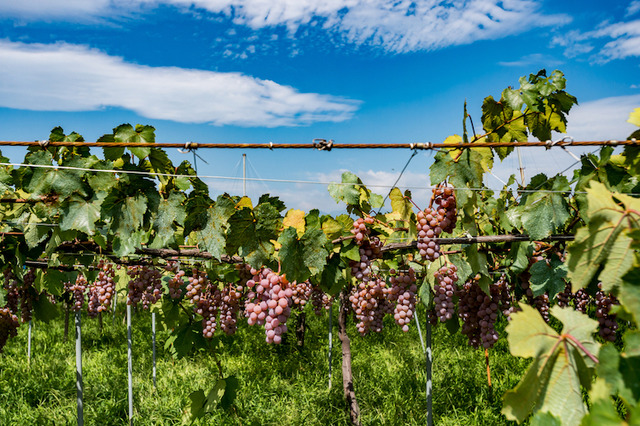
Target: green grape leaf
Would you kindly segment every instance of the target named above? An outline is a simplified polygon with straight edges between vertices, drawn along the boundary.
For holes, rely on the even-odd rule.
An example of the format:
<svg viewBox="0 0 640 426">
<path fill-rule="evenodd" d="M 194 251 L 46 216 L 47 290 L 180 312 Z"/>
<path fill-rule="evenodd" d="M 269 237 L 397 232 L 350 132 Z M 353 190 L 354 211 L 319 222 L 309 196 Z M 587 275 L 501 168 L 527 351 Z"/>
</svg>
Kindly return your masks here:
<svg viewBox="0 0 640 426">
<path fill-rule="evenodd" d="M 225 382 L 226 382 L 224 395 L 220 401 L 219 406 L 224 409 L 229 409 L 235 400 L 237 393 L 238 388 L 239 390 L 239 382 L 237 378 L 233 375 L 225 378 Z"/>
<path fill-rule="evenodd" d="M 532 410 L 536 412 L 548 412 L 560 419 L 563 425 L 579 425 L 587 410 L 582 398 L 582 387 L 589 389 L 591 382 L 591 374 L 595 363 L 589 356 L 598 353 L 598 344 L 593 338 L 598 322 L 572 309 L 565 309 L 553 306 L 550 313 L 563 323 L 562 333 L 558 334 L 546 323 L 535 309 L 527 305 L 521 304 L 522 311 L 512 314 L 511 321 L 507 326 L 508 342 L 512 355 L 527 358 L 534 358 L 525 375 L 515 389 L 506 392 L 503 398 L 503 413 L 508 419 L 523 422 Z M 589 352 L 588 356 L 581 348 Z"/>
<path fill-rule="evenodd" d="M 59 312 L 56 306 L 50 302 L 47 296 L 43 295 L 39 295 L 33 302 L 33 306 L 34 316 L 38 321 L 48 322 L 57 317 Z"/>
<path fill-rule="evenodd" d="M 213 255 L 213 257 L 219 260 L 225 254 L 226 234 L 229 227 L 229 219 L 235 212 L 233 200 L 228 195 L 224 194 L 219 196 L 214 206 L 210 208 L 207 214 L 208 219 L 205 227 L 202 230 L 195 232 L 198 239 L 198 245 Z"/>
<path fill-rule="evenodd" d="M 562 426 L 561 420 L 548 412 L 537 412 L 531 419 L 529 426 Z"/>
<path fill-rule="evenodd" d="M 354 174 L 350 172 L 344 172 L 342 175 L 342 184 L 332 183 L 328 186 L 329 193 L 336 201 L 338 204 L 341 200 L 348 205 L 359 206 L 361 197 L 360 188 L 362 185 L 362 181 Z"/>
<path fill-rule="evenodd" d="M 155 130 L 152 126 L 146 125 L 136 125 L 135 129 L 129 124 L 123 124 L 114 129 L 114 142 L 121 142 L 146 143 L 155 143 Z M 141 147 L 131 147 L 130 150 L 134 155 L 140 159 L 144 159 L 151 154 L 151 148 Z"/>
<path fill-rule="evenodd" d="M 628 312 L 629 310 L 637 325 L 640 321 L 640 262 L 636 259 L 632 268 L 628 273 L 623 276 L 621 288 L 619 288 L 618 297 L 621 303 Z"/>
<path fill-rule="evenodd" d="M 514 273 L 518 274 L 525 271 L 529 266 L 529 258 L 533 256 L 534 248 L 534 243 L 526 241 L 528 242 L 519 242 L 513 243 L 509 254 L 509 258 L 511 259 L 512 263 L 510 268 Z"/>
<path fill-rule="evenodd" d="M 574 289 L 583 288 L 587 286 L 599 270 L 603 268 L 597 278 L 602 282 L 604 291 L 610 291 L 621 284 L 623 275 L 632 268 L 634 260 L 633 239 L 627 226 L 637 226 L 638 217 L 632 212 L 640 207 L 640 201 L 630 197 L 626 198 L 619 194 L 611 194 L 602 183 L 593 181 L 590 187 L 586 189 L 588 206 L 587 217 L 588 224 L 577 231 L 575 241 L 569 245 L 567 263 L 569 271 L 568 275 Z M 621 206 L 613 199 L 613 195 L 627 203 Z"/>
<path fill-rule="evenodd" d="M 528 193 L 523 198 L 522 219 L 522 223 L 525 230 L 533 239 L 542 239 L 547 237 L 562 227 L 571 217 L 567 203 L 562 194 L 553 192 L 547 192 L 542 190 Z M 567 179 L 563 176 L 558 176 L 553 179 L 553 184 L 549 189 L 553 191 L 571 191 Z M 532 179 L 528 189 L 538 189 L 539 186 L 537 178 L 541 178 L 545 175 L 538 175 Z"/>
<path fill-rule="evenodd" d="M 398 219 L 395 220 L 410 220 L 413 212 L 413 207 L 410 200 L 405 197 L 401 190 L 396 187 L 394 187 L 389 194 L 389 198 L 391 202 L 391 207 L 393 212 L 397 213 Z"/>
<path fill-rule="evenodd" d="M 581 423 L 582 426 L 622 426 L 630 424 L 623 421 L 618 414 L 610 399 L 601 399 L 596 401 L 591 404 L 590 411 L 583 419 Z"/>
<path fill-rule="evenodd" d="M 95 198 L 95 197 L 88 201 L 74 195 L 62 205 L 62 217 L 60 223 L 60 228 L 62 231 L 69 230 L 76 230 L 91 236 L 95 234 L 95 224 L 100 218 L 100 209 L 102 201 Z"/>
<path fill-rule="evenodd" d="M 321 276 L 320 285 L 323 291 L 331 296 L 335 296 L 342 288 L 347 283 L 343 273 L 343 269 L 341 267 L 341 259 L 340 254 L 334 253 L 329 258 L 325 267 L 323 268 Z"/>
<path fill-rule="evenodd" d="M 553 258 L 548 261 L 539 261 L 530 266 L 530 271 L 531 276 L 530 278 L 531 288 L 535 297 L 547 292 L 551 300 L 558 293 L 564 291 L 566 285 L 564 279 L 567 274 L 567 266 L 557 258 Z"/>
<path fill-rule="evenodd" d="M 183 225 L 187 215 L 184 205 L 185 198 L 184 194 L 177 192 L 171 192 L 167 199 L 161 199 L 155 213 L 152 217 L 153 228 L 156 233 L 152 242 L 149 246 L 151 248 L 163 248 L 168 246 L 175 240 L 176 224 L 181 226 Z M 223 247 L 224 245 L 224 237 L 223 239 Z"/>
<path fill-rule="evenodd" d="M 625 337 L 625 350 L 620 354 L 613 344 L 609 343 L 601 347 L 599 355 L 600 362 L 597 367 L 597 373 L 599 378 L 604 380 L 609 388 L 609 394 L 613 395 L 617 394 L 629 405 L 637 405 L 640 401 L 640 332 L 636 331 L 628 331 Z"/>
<path fill-rule="evenodd" d="M 629 118 L 627 121 L 632 124 L 640 127 L 640 108 L 636 108 L 629 114 Z"/>
<path fill-rule="evenodd" d="M 288 280 L 301 282 L 306 280 L 311 276 L 320 273 L 326 264 L 328 252 L 325 250 L 324 246 L 328 241 L 322 230 L 312 229 L 306 231 L 303 236 L 299 239 L 295 228 L 289 227 L 282 232 L 277 242 L 282 245 L 278 255 L 280 259 L 283 273 L 286 274 Z"/>
</svg>

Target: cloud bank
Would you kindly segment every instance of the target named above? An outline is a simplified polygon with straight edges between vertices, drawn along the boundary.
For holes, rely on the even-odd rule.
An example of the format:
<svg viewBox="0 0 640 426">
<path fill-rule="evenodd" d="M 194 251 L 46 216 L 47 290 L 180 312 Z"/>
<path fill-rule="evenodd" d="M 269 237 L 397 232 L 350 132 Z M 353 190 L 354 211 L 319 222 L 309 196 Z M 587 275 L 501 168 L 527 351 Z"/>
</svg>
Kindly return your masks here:
<svg viewBox="0 0 640 426">
<path fill-rule="evenodd" d="M 0 16 L 31 20 L 87 20 L 106 19 L 153 10 L 161 5 L 175 6 L 182 10 L 199 10 L 231 19 L 234 23 L 256 29 L 284 26 L 293 34 L 303 26 L 314 25 L 339 36 L 349 43 L 379 46 L 389 51 L 398 53 L 425 50 L 432 50 L 454 45 L 468 44 L 480 40 L 496 39 L 538 28 L 568 23 L 572 19 L 566 15 L 546 14 L 541 11 L 541 2 L 537 0 L 326 0 L 141 0 L 99 0 L 95 1 L 73 0 L 0 0 Z"/>
<path fill-rule="evenodd" d="M 303 125 L 321 121 L 337 122 L 350 119 L 360 102 L 322 94 L 302 93 L 291 87 L 239 73 L 226 73 L 171 67 L 152 67 L 134 64 L 87 47 L 67 44 L 28 44 L 0 41 L 0 106 L 11 108 L 42 111 L 88 111 L 111 107 L 128 109 L 148 118 L 169 120 L 186 123 L 210 123 L 216 125 L 258 126 L 269 127 Z"/>
</svg>

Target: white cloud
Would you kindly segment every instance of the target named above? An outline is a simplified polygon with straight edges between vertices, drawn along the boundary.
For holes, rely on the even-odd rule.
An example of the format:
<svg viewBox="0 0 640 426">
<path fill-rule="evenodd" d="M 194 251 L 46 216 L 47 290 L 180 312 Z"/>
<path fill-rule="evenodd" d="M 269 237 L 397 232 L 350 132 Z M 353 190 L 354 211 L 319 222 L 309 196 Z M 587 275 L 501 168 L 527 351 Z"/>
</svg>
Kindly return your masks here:
<svg viewBox="0 0 640 426">
<path fill-rule="evenodd" d="M 629 5 L 627 8 L 625 16 L 630 16 L 634 15 L 639 12 L 640 12 L 640 0 L 633 0 Z"/>
<path fill-rule="evenodd" d="M 226 73 L 171 67 L 152 67 L 128 63 L 123 60 L 86 47 L 66 44 L 28 44 L 0 41 L 0 106 L 11 108 L 44 111 L 83 111 L 96 110 L 106 107 L 118 107 L 131 110 L 145 117 L 189 123 L 209 123 L 217 125 L 260 126 L 270 127 L 299 125 L 322 121 L 338 122 L 350 119 L 357 108 L 358 102 L 322 94 L 302 93 L 291 87 L 237 73 Z"/>
<path fill-rule="evenodd" d="M 514 61 L 505 61 L 497 63 L 502 66 L 513 67 L 529 67 L 534 65 L 539 66 L 542 68 L 550 68 L 555 67 L 564 63 L 563 61 L 554 58 L 550 56 L 538 53 L 534 53 L 523 56 L 519 59 Z"/>
<path fill-rule="evenodd" d="M 636 108 L 640 107 L 640 95 L 635 95 L 611 97 L 582 103 L 572 109 L 568 117 L 567 135 L 573 136 L 575 140 L 623 140 L 637 128 L 637 127 L 627 122 L 630 113 Z"/>
<path fill-rule="evenodd" d="M 592 52 L 596 49 L 593 44 L 601 40 L 610 40 L 600 47 L 598 51 L 591 56 L 592 61 L 598 63 L 605 63 L 614 60 L 640 56 L 640 20 L 633 20 L 635 21 L 612 23 L 604 22 L 598 28 L 592 31 L 582 32 L 574 30 L 563 35 L 554 37 L 552 43 L 560 46 L 565 47 L 565 56 L 572 58 L 584 54 Z"/>
<path fill-rule="evenodd" d="M 537 0 L 326 0 L 133 0 L 100 0 L 95 2 L 78 0 L 0 0 L 0 15 L 17 17 L 28 20 L 45 19 L 78 19 L 84 16 L 92 20 L 120 15 L 127 11 L 138 12 L 156 7 L 161 4 L 173 5 L 191 11 L 194 7 L 208 12 L 227 16 L 236 24 L 258 29 L 269 27 L 284 26 L 293 34 L 302 26 L 318 24 L 328 31 L 341 34 L 348 42 L 381 46 L 393 52 L 403 52 L 439 49 L 447 46 L 471 43 L 478 40 L 497 39 L 527 31 L 535 28 L 569 23 L 571 18 L 565 15 L 548 15 L 541 12 L 541 2 Z"/>
</svg>

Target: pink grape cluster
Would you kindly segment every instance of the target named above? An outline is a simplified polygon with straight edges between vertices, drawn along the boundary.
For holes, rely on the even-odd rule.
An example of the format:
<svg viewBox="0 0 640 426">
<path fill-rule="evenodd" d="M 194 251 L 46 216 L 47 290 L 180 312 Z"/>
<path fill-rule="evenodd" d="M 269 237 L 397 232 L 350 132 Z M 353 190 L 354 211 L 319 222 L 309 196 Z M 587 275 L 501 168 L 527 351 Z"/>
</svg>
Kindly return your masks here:
<svg viewBox="0 0 640 426">
<path fill-rule="evenodd" d="M 616 333 L 618 326 L 616 315 L 610 312 L 613 305 L 619 304 L 617 298 L 611 294 L 607 294 L 601 290 L 602 285 L 600 282 L 598 286 L 600 290 L 595 294 L 596 316 L 599 323 L 599 335 L 604 339 L 613 343 L 616 339 Z"/>
<path fill-rule="evenodd" d="M 179 299 L 182 295 L 182 287 L 185 283 L 184 281 L 185 271 L 180 268 L 179 262 L 171 261 L 166 264 L 164 269 L 175 274 L 169 279 L 167 284 L 169 296 L 173 299 Z"/>
<path fill-rule="evenodd" d="M 21 318 L 22 322 L 27 322 L 32 319 L 33 301 L 36 294 L 35 290 L 33 286 L 36 276 L 36 272 L 34 268 L 30 268 L 23 277 L 23 286 L 20 292 L 21 299 L 20 304 Z"/>
<path fill-rule="evenodd" d="M 479 275 L 465 282 L 458 292 L 459 301 L 458 304 L 458 314 L 462 322 L 461 332 L 467 336 L 469 345 L 476 348 L 480 347 L 482 342 L 480 327 L 480 319 L 479 315 L 480 307 L 484 301 L 486 295 L 478 284 Z"/>
<path fill-rule="evenodd" d="M 367 281 L 363 281 L 353 288 L 349 297 L 352 308 L 358 321 L 356 327 L 359 333 L 364 336 L 371 331 L 378 332 L 382 331 L 384 315 L 392 313 L 394 308 L 388 299 L 388 288 L 384 280 L 380 277 L 376 275 L 371 275 Z"/>
<path fill-rule="evenodd" d="M 87 281 L 83 274 L 79 273 L 76 278 L 75 283 L 68 282 L 64 283 L 64 290 L 72 295 L 73 305 L 73 311 L 77 312 L 81 311 L 83 306 L 85 297 L 85 293 L 87 286 Z"/>
<path fill-rule="evenodd" d="M 331 297 L 322 291 L 322 289 L 318 286 L 313 286 L 310 297 L 314 313 L 318 316 L 322 315 L 322 310 L 329 310 L 331 307 L 333 301 Z"/>
<path fill-rule="evenodd" d="M 415 272 L 411 267 L 407 270 L 391 270 L 389 281 L 391 285 L 389 292 L 389 300 L 396 303 L 393 315 L 396 323 L 401 326 L 404 332 L 408 332 L 409 328 L 408 325 L 413 317 L 415 311 L 417 286 Z"/>
<path fill-rule="evenodd" d="M 243 287 L 239 285 L 235 286 L 229 283 L 223 290 L 220 299 L 220 306 L 219 310 L 220 314 L 220 324 L 223 332 L 228 335 L 233 335 L 237 329 L 237 314 L 240 309 L 241 305 L 240 303 L 243 296 Z"/>
<path fill-rule="evenodd" d="M 89 317 L 95 318 L 99 313 L 108 310 L 110 306 L 112 298 L 115 292 L 115 271 L 112 264 L 100 260 L 99 265 L 98 263 L 99 272 L 96 280 L 89 289 L 88 300 L 88 313 Z"/>
<path fill-rule="evenodd" d="M 193 304 L 195 313 L 202 317 L 203 336 L 207 338 L 212 338 L 217 328 L 217 318 L 219 311 L 219 307 L 222 294 L 218 288 L 210 282 L 205 272 L 193 268 L 192 276 L 188 278 L 189 283 L 186 288 L 187 290 L 186 296 Z"/>
<path fill-rule="evenodd" d="M 17 334 L 17 329 L 20 324 L 17 316 L 7 307 L 3 308 L 0 308 L 0 353 L 2 353 L 3 349 L 7 342 L 9 338 L 15 337 Z"/>
<path fill-rule="evenodd" d="M 9 267 L 4 270 L 4 282 L 3 286 L 6 291 L 6 306 L 12 313 L 17 313 L 20 300 L 20 287 L 13 271 Z"/>
<path fill-rule="evenodd" d="M 456 284 L 458 280 L 457 271 L 457 267 L 452 264 L 446 264 L 435 272 L 436 283 L 434 285 L 434 294 L 435 292 L 434 302 L 435 312 L 440 322 L 445 322 L 453 317 L 455 312 L 454 309 L 453 297 L 456 293 L 457 288 Z"/>
<path fill-rule="evenodd" d="M 440 247 L 434 240 L 438 238 L 442 231 L 440 224 L 443 219 L 444 221 L 444 214 L 440 214 L 437 209 L 432 210 L 429 206 L 423 211 L 418 212 L 417 217 L 417 229 L 418 231 L 417 246 L 420 256 L 426 260 L 433 261 L 440 257 Z"/>
<path fill-rule="evenodd" d="M 439 225 L 443 232 L 450 233 L 454 230 L 457 220 L 457 211 L 455 194 L 453 188 L 447 185 L 440 185 L 434 189 L 434 203 L 437 207 L 435 209 L 441 218 Z"/>
<path fill-rule="evenodd" d="M 293 307 L 302 310 L 309 300 L 311 296 L 313 288 L 313 286 L 308 280 L 300 283 L 295 282 L 291 283 Z"/>
<path fill-rule="evenodd" d="M 378 237 L 373 236 L 362 242 L 359 249 L 360 261 L 352 261 L 349 263 L 351 270 L 351 274 L 359 281 L 368 281 L 372 273 L 371 266 L 372 261 L 382 257 L 381 247 L 384 245 Z"/>
<path fill-rule="evenodd" d="M 128 298 L 127 302 L 129 305 L 136 306 L 141 302 L 143 309 L 148 309 L 162 297 L 163 290 L 160 271 L 146 265 L 137 265 L 128 267 L 127 274 L 130 278 L 128 285 Z"/>
<path fill-rule="evenodd" d="M 359 218 L 354 222 L 352 227 L 351 232 L 355 237 L 356 244 L 360 245 L 367 240 L 370 234 L 370 230 L 367 225 L 370 225 L 374 223 L 374 219 L 370 215 L 363 218 Z"/>
<path fill-rule="evenodd" d="M 249 290 L 245 307 L 245 315 L 248 319 L 248 325 L 264 325 L 267 343 L 281 344 L 282 340 L 282 335 L 287 332 L 287 327 L 286 323 L 291 313 L 293 290 L 288 281 L 282 276 L 268 268 L 264 268 L 260 270 L 252 269 L 253 277 L 246 283 Z"/>
</svg>

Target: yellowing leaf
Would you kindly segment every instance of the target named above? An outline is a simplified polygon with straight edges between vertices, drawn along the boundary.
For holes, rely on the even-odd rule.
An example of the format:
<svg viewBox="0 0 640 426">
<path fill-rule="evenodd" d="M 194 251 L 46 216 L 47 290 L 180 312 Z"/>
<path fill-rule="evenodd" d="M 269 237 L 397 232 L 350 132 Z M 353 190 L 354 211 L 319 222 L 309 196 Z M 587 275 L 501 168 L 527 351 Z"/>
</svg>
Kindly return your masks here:
<svg viewBox="0 0 640 426">
<path fill-rule="evenodd" d="M 525 376 L 515 389 L 506 392 L 503 398 L 503 413 L 508 419 L 522 422 L 534 411 L 543 413 L 547 412 L 561 419 L 563 425 L 579 425 L 587 410 L 582 398 L 581 386 L 588 389 L 591 383 L 591 375 L 595 362 L 591 357 L 598 352 L 599 344 L 591 337 L 597 328 L 597 321 L 572 309 L 564 309 L 554 306 L 550 312 L 563 323 L 562 334 L 557 333 L 545 323 L 538 312 L 530 306 L 521 305 L 522 311 L 512 315 L 512 320 L 506 328 L 510 350 L 513 355 L 534 359 Z"/>
<path fill-rule="evenodd" d="M 250 198 L 246 196 L 243 196 L 238 202 L 235 207 L 237 209 L 247 208 L 252 209 L 253 207 L 252 202 Z"/>
<path fill-rule="evenodd" d="M 640 126 L 640 108 L 635 108 L 634 111 L 629 114 L 629 119 L 627 120 L 628 122 L 637 126 Z"/>
<path fill-rule="evenodd" d="M 294 227 L 297 231 L 299 237 L 303 235 L 305 231 L 305 214 L 303 210 L 290 209 L 283 220 L 283 225 L 285 229 L 289 227 Z"/>
</svg>

